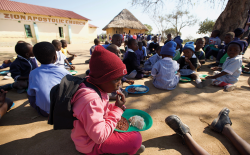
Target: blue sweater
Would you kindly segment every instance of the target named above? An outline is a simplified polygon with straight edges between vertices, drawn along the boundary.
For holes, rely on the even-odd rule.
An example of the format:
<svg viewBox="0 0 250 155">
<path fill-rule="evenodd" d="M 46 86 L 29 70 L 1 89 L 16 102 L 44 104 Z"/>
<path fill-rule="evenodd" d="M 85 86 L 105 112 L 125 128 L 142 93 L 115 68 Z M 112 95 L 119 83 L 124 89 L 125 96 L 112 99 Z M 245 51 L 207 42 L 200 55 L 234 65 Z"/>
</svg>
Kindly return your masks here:
<svg viewBox="0 0 250 155">
<path fill-rule="evenodd" d="M 12 63 L 10 67 L 10 72 L 12 77 L 16 82 L 18 78 L 18 77 L 22 76 L 23 77 L 29 77 L 30 72 L 36 68 L 38 67 L 37 63 L 35 58 L 31 58 L 27 59 L 19 55 L 18 55 L 14 62 Z"/>
</svg>

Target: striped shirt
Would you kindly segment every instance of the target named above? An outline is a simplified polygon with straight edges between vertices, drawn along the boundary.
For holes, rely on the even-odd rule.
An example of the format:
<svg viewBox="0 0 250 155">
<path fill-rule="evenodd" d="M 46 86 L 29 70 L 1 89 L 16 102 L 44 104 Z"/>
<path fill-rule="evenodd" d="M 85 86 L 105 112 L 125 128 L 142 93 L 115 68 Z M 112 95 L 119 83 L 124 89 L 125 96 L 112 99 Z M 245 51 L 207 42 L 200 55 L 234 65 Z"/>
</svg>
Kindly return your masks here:
<svg viewBox="0 0 250 155">
<path fill-rule="evenodd" d="M 179 82 L 180 77 L 177 74 L 176 76 L 176 71 L 180 70 L 179 69 L 179 64 L 175 61 L 168 57 L 165 57 L 165 58 L 156 62 L 152 69 L 151 74 L 154 78 L 153 83 L 156 88 L 162 89 L 171 90 L 175 89 L 177 85 Z"/>
</svg>

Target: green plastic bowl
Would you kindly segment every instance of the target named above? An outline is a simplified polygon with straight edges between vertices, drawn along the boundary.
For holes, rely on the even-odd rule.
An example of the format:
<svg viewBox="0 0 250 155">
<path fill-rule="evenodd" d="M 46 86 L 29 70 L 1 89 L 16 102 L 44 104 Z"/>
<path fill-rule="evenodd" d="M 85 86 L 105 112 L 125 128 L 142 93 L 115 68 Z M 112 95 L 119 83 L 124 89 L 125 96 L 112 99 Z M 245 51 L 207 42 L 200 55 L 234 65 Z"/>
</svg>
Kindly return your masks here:
<svg viewBox="0 0 250 155">
<path fill-rule="evenodd" d="M 188 77 L 185 77 L 181 76 L 180 78 L 180 82 L 190 82 L 192 80 Z"/>
<path fill-rule="evenodd" d="M 72 74 L 70 75 L 74 75 L 78 73 L 78 72 L 74 70 L 70 70 L 68 71 Z"/>
<path fill-rule="evenodd" d="M 209 75 L 203 74 L 199 74 L 199 77 L 203 79 L 200 80 L 205 80 L 205 78 Z"/>
<path fill-rule="evenodd" d="M 152 117 L 147 113 L 141 110 L 135 109 L 126 109 L 123 114 L 122 116 L 128 120 L 129 120 L 130 117 L 137 115 L 142 117 L 143 118 L 144 118 L 145 125 L 144 125 L 143 129 L 139 129 L 135 127 L 131 126 L 130 125 L 127 131 L 124 131 L 116 129 L 114 130 L 120 132 L 125 132 L 140 131 L 144 131 L 150 129 L 152 127 L 153 123 Z"/>
</svg>

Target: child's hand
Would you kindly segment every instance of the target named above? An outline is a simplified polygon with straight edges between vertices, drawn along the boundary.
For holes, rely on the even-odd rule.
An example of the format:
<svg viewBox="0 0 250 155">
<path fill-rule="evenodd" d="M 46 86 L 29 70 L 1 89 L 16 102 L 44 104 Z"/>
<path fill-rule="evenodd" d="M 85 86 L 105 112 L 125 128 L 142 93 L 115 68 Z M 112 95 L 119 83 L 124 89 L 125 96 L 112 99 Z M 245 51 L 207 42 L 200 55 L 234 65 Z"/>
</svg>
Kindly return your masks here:
<svg viewBox="0 0 250 155">
<path fill-rule="evenodd" d="M 75 66 L 70 66 L 71 71 L 72 70 L 75 70 Z"/>
<path fill-rule="evenodd" d="M 189 61 L 188 57 L 185 57 L 185 62 L 190 63 L 190 59 Z"/>
<path fill-rule="evenodd" d="M 7 91 L 5 91 L 2 89 L 1 88 L 0 95 L 0 105 L 4 103 L 5 101 Z"/>
<path fill-rule="evenodd" d="M 125 95 L 119 90 L 115 92 L 117 93 L 116 98 L 115 106 L 120 107 L 122 109 L 123 106 L 126 102 Z"/>
<path fill-rule="evenodd" d="M 220 70 L 219 69 L 219 67 L 211 67 L 210 69 L 214 71 Z"/>
<path fill-rule="evenodd" d="M 5 60 L 4 59 L 3 64 L 9 64 L 10 62 L 10 60 Z"/>
<path fill-rule="evenodd" d="M 214 45 L 215 48 L 218 48 L 218 45 Z"/>
<path fill-rule="evenodd" d="M 78 56 L 74 54 L 73 56 L 76 57 Z"/>
<path fill-rule="evenodd" d="M 131 80 L 124 81 L 130 85 L 133 85 L 134 83 L 134 81 L 132 80 Z"/>
<path fill-rule="evenodd" d="M 215 79 L 215 77 L 213 76 L 208 76 L 204 79 Z"/>
</svg>

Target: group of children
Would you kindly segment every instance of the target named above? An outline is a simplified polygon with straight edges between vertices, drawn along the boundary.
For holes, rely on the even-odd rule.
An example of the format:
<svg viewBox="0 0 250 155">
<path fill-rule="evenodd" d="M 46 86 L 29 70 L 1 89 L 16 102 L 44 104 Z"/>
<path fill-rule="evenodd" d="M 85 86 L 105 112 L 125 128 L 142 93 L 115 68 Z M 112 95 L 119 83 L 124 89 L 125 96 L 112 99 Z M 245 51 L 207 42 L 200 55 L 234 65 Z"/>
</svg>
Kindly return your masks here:
<svg viewBox="0 0 250 155">
<path fill-rule="evenodd" d="M 226 53 L 228 57 L 221 68 L 217 67 L 211 68 L 214 70 L 221 70 L 221 72 L 216 72 L 213 76 L 209 76 L 202 82 L 196 70 L 206 61 L 206 55 L 203 50 L 206 40 L 202 38 L 197 39 L 196 43 L 188 41 L 182 49 L 182 41 L 179 36 L 172 40 L 171 35 L 168 35 L 168 40 L 165 45 L 161 47 L 157 42 L 158 37 L 154 35 L 153 40 L 148 47 L 145 41 L 139 42 L 135 39 L 131 38 L 126 42 L 127 48 L 121 59 L 122 54 L 119 49 L 122 43 L 123 39 L 120 34 L 115 34 L 112 38 L 110 44 L 101 46 L 98 39 L 94 40 L 95 45 L 90 48 L 91 57 L 89 64 L 89 69 L 87 77 L 87 81 L 97 87 L 100 92 L 100 97 L 96 91 L 82 83 L 70 101 L 72 105 L 73 116 L 78 119 L 73 122 L 74 127 L 71 133 L 71 137 L 77 150 L 88 155 L 95 155 L 107 153 L 116 154 L 122 153 L 135 154 L 140 154 L 146 149 L 142 142 L 142 138 L 140 132 L 116 132 L 114 130 L 125 109 L 126 96 L 121 89 L 122 82 L 133 84 L 134 80 L 127 80 L 133 78 L 140 79 L 151 73 L 154 86 L 161 89 L 171 90 L 175 89 L 179 82 L 181 76 L 188 76 L 195 80 L 198 88 L 204 87 L 210 84 L 218 86 L 222 86 L 229 91 L 233 90 L 241 72 L 242 58 L 241 54 L 246 48 L 244 41 L 238 40 L 227 42 Z M 45 117 L 49 117 L 50 107 L 50 91 L 55 85 L 60 83 L 62 78 L 69 73 L 65 68 L 65 63 L 72 69 L 76 68 L 69 63 L 75 56 L 67 51 L 67 45 L 65 41 L 52 40 L 52 44 L 48 42 L 41 42 L 34 45 L 34 47 L 27 43 L 19 41 L 15 47 L 17 57 L 10 66 L 11 75 L 15 82 L 7 86 L 1 87 L 0 98 L 0 118 L 3 116 L 13 103 L 10 99 L 6 98 L 6 90 L 13 88 L 23 91 L 28 88 L 27 92 L 30 105 L 41 115 Z M 166 118 L 167 124 L 179 134 L 185 137 L 186 135 L 186 140 L 191 140 L 189 128 L 183 125 L 178 117 L 174 116 Z M 218 31 L 213 31 L 211 38 L 211 43 L 217 44 L 218 40 Z M 112 96 L 117 100 L 114 104 L 108 102 Z M 68 60 L 62 51 L 73 56 Z M 223 118 L 224 124 L 219 128 L 222 128 L 231 122 L 225 122 Z M 42 64 L 39 68 L 37 64 L 37 61 Z M 179 128 L 185 130 L 179 133 Z M 214 124 L 216 129 L 217 120 Z M 183 56 L 180 55 L 183 51 Z"/>
</svg>

